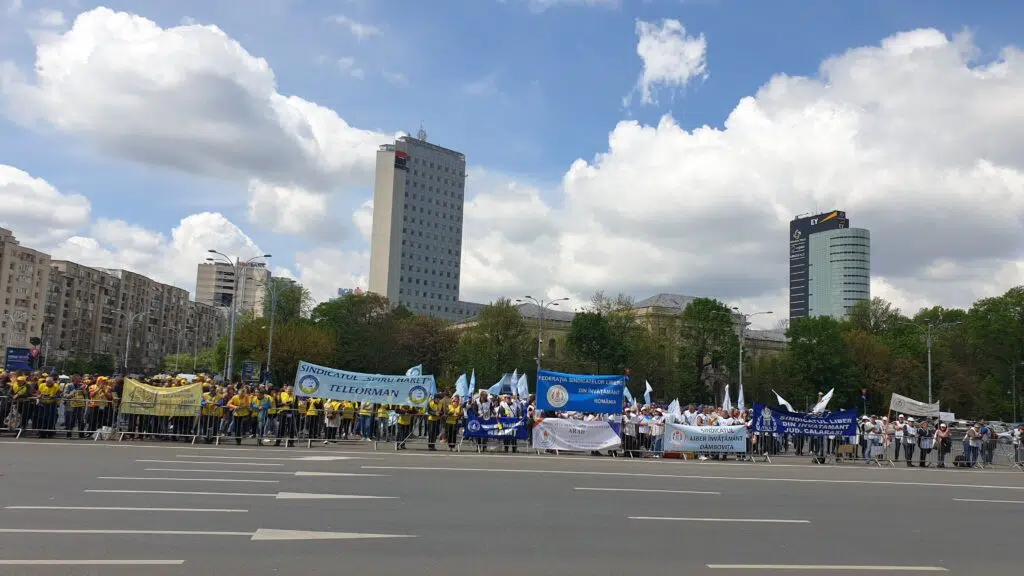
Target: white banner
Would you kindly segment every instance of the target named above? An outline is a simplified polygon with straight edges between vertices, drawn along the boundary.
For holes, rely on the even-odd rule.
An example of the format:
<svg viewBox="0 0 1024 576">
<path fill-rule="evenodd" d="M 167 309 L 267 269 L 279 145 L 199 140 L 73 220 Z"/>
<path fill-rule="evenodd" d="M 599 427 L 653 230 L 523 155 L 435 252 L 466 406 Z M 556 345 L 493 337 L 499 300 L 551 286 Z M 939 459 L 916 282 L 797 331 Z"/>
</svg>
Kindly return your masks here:
<svg viewBox="0 0 1024 576">
<path fill-rule="evenodd" d="M 621 439 L 608 422 L 600 421 L 585 422 L 578 420 L 548 418 L 536 422 L 533 431 L 533 445 L 537 450 L 590 451 L 614 449 L 621 445 Z"/>
<path fill-rule="evenodd" d="M 664 442 L 664 452 L 737 453 L 746 453 L 747 431 L 745 425 L 727 426 L 691 426 L 672 423 L 666 423 Z"/>
<path fill-rule="evenodd" d="M 903 413 L 918 416 L 931 417 L 936 418 L 940 416 L 939 403 L 929 404 L 922 402 L 894 393 L 893 392 L 890 404 L 890 410 L 894 412 Z"/>
</svg>

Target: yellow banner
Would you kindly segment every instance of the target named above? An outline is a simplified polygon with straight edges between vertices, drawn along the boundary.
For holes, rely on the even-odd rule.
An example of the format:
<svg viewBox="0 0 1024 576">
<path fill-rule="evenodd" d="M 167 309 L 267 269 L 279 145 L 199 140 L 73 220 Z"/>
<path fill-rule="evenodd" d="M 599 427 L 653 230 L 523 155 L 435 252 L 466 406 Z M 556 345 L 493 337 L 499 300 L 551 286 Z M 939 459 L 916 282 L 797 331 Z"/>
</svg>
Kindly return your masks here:
<svg viewBox="0 0 1024 576">
<path fill-rule="evenodd" d="M 125 379 L 120 409 L 121 413 L 160 416 L 195 416 L 199 414 L 202 397 L 202 385 L 198 383 L 185 386 L 170 388 L 156 387 L 142 383 L 132 379 Z"/>
</svg>

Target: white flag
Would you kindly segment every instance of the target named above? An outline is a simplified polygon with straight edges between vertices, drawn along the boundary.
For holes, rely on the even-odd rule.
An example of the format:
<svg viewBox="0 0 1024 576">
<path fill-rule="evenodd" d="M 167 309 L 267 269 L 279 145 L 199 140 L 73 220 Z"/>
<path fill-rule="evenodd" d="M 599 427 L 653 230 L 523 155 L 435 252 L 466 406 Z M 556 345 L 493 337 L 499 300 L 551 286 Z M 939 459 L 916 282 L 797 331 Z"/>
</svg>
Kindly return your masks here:
<svg viewBox="0 0 1024 576">
<path fill-rule="evenodd" d="M 730 396 L 729 385 L 727 384 L 724 391 L 724 397 L 722 403 L 722 407 L 726 412 L 731 412 L 732 408 L 732 405 Z"/>
<path fill-rule="evenodd" d="M 773 389 L 772 392 L 776 395 L 778 404 L 786 408 L 790 412 L 797 412 L 793 408 L 791 404 L 784 399 L 776 392 Z"/>
<path fill-rule="evenodd" d="M 653 389 L 649 383 L 645 379 L 645 394 L 644 392 L 645 405 L 651 405 L 651 398 L 650 396 L 653 391 Z"/>
<path fill-rule="evenodd" d="M 678 416 L 681 415 L 681 407 L 679 403 L 678 399 L 674 399 L 668 407 L 668 413 Z"/>
<path fill-rule="evenodd" d="M 822 413 L 825 411 L 828 404 L 832 398 L 834 392 L 834 388 L 824 395 L 820 401 L 816 404 L 812 410 L 812 413 L 817 414 Z"/>
<path fill-rule="evenodd" d="M 521 399 L 526 399 L 529 395 L 527 377 L 525 373 L 520 375 L 514 391 L 515 394 L 518 394 Z"/>
<path fill-rule="evenodd" d="M 741 382 L 739 385 L 737 405 L 736 408 L 742 412 L 745 411 L 745 403 L 743 387 Z"/>
<path fill-rule="evenodd" d="M 422 364 L 409 368 L 404 376 L 411 377 L 415 377 L 422 376 L 423 368 Z"/>
</svg>

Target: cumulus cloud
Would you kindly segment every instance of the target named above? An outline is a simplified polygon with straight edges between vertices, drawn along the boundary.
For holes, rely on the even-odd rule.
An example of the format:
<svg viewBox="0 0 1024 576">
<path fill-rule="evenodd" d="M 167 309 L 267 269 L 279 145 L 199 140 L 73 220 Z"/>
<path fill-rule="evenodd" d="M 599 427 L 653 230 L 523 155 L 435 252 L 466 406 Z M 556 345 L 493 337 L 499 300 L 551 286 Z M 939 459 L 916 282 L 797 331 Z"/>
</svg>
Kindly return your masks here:
<svg viewBox="0 0 1024 576">
<path fill-rule="evenodd" d="M 241 190 L 252 178 L 273 185 L 327 193 L 371 186 L 377 145 L 391 140 L 391 135 L 352 127 L 334 111 L 298 97 L 279 93 L 273 72 L 265 60 L 252 55 L 216 26 L 189 24 L 164 28 L 141 16 L 98 8 L 78 15 L 68 31 L 38 38 L 34 74 L 5 73 L 2 86 L 10 117 L 25 124 L 49 126 L 67 134 L 80 137 L 108 155 L 143 164 L 168 168 L 190 174 L 239 182 Z"/>
<path fill-rule="evenodd" d="M 694 78 L 703 78 L 707 76 L 707 43 L 704 35 L 693 36 L 689 35 L 681 22 L 674 19 L 663 19 L 660 24 L 639 20 L 635 23 L 638 40 L 636 51 L 642 62 L 643 68 L 635 88 L 641 92 L 642 102 L 646 104 L 656 104 L 654 92 L 659 86 L 670 89 L 686 87 Z"/>
<path fill-rule="evenodd" d="M 1020 50 L 1007 47 L 994 62 L 974 63 L 977 50 L 969 36 L 948 37 L 932 29 L 896 34 L 877 45 L 853 49 L 825 61 L 816 77 L 777 76 L 735 106 L 721 129 L 705 126 L 686 131 L 667 115 L 655 126 L 623 121 L 610 132 L 607 152 L 572 164 L 560 185 L 547 187 L 537 198 L 555 199 L 534 205 L 525 190 L 469 181 L 475 197 L 467 204 L 463 288 L 479 297 L 513 293 L 529 286 L 560 286 L 576 294 L 623 290 L 638 296 L 664 291 L 713 296 L 754 309 L 774 309 L 781 317 L 786 311 L 788 221 L 796 214 L 835 208 L 846 210 L 853 226 L 872 229 L 874 291 L 912 313 L 925 303 L 964 306 L 1024 281 L 1024 110 L 1017 95 L 1024 90 L 1024 59 Z M 518 213 L 530 214 L 528 233 L 522 220 L 502 216 Z"/>
<path fill-rule="evenodd" d="M 252 239 L 223 215 L 218 213 L 204 212 L 186 217 L 166 235 L 118 220 L 101 219 L 91 226 L 87 235 L 72 236 L 55 246 L 52 251 L 53 258 L 71 260 L 87 266 L 106 268 L 125 269 L 145 275 L 158 281 L 179 286 L 194 293 L 197 264 L 204 261 L 210 248 L 232 256 L 247 258 L 263 253 Z"/>
<path fill-rule="evenodd" d="M 81 195 L 63 193 L 41 178 L 37 178 L 15 167 L 0 164 L 0 226 L 15 231 L 19 242 L 33 248 L 46 249 L 65 239 L 89 223 L 91 206 L 89 201 Z"/>
<path fill-rule="evenodd" d="M 293 275 L 303 286 L 310 290 L 312 297 L 319 303 L 336 296 L 338 288 L 368 288 L 369 251 L 346 251 L 329 248 L 320 248 L 314 250 L 299 252 L 294 259 L 297 272 Z"/>
<path fill-rule="evenodd" d="M 248 206 L 248 217 L 251 222 L 267 226 L 275 232 L 283 234 L 303 234 L 318 235 L 318 231 L 325 232 L 330 221 L 328 214 L 328 200 L 327 196 L 310 192 L 302 188 L 272 185 L 256 180 L 249 182 L 250 200 Z"/>
<path fill-rule="evenodd" d="M 378 36 L 382 33 L 378 27 L 372 25 L 360 22 L 344 15 L 335 15 L 329 18 L 333 22 L 340 25 L 349 31 L 357 40 L 361 41 L 371 37 Z"/>
</svg>

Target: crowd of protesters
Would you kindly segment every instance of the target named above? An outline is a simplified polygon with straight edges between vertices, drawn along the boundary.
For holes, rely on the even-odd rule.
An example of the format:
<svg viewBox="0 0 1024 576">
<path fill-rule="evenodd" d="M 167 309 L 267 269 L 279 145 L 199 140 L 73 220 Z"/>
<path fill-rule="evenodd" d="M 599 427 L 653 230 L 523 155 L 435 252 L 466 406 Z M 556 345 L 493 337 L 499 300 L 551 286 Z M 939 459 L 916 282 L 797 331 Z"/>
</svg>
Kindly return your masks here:
<svg viewBox="0 0 1024 576">
<path fill-rule="evenodd" d="M 685 407 L 626 404 L 621 414 L 607 415 L 537 411 L 532 397 L 521 397 L 515 393 L 494 395 L 482 390 L 467 399 L 437 394 L 419 408 L 302 397 L 292 387 L 274 388 L 258 384 L 224 384 L 202 374 L 190 379 L 160 375 L 145 381 L 152 386 L 172 388 L 198 383 L 202 388 L 202 400 L 192 415 L 162 416 L 131 413 L 121 409 L 124 378 L 83 375 L 60 377 L 44 373 L 0 372 L 0 433 L 32 431 L 42 438 L 88 438 L 107 429 L 121 433 L 121 439 L 213 442 L 254 439 L 260 444 L 293 445 L 298 439 L 327 444 L 344 440 L 393 442 L 398 450 L 408 449 L 409 441 L 423 439 L 431 452 L 446 446 L 449 451 L 458 450 L 468 416 L 487 421 L 495 417 L 532 420 L 553 417 L 591 421 L 603 419 L 621 429 L 621 453 L 630 456 L 662 456 L 667 422 L 695 426 L 746 426 L 748 431 L 747 454 L 813 456 L 818 459 L 840 453 L 867 462 L 904 462 L 907 467 L 991 467 L 1000 444 L 996 429 L 978 421 L 956 430 L 949 423 L 904 416 L 862 416 L 855 436 L 822 438 L 759 432 L 753 429 L 754 418 L 750 410 L 696 405 Z M 1024 457 L 1024 424 L 1006 435 L 1014 464 Z M 520 442 L 510 438 L 496 442 L 497 449 L 517 453 Z M 475 450 L 485 451 L 489 448 L 486 439 L 474 439 Z M 727 454 L 696 454 L 698 459 L 726 459 Z M 844 444 L 852 449 L 838 450 Z"/>
</svg>

